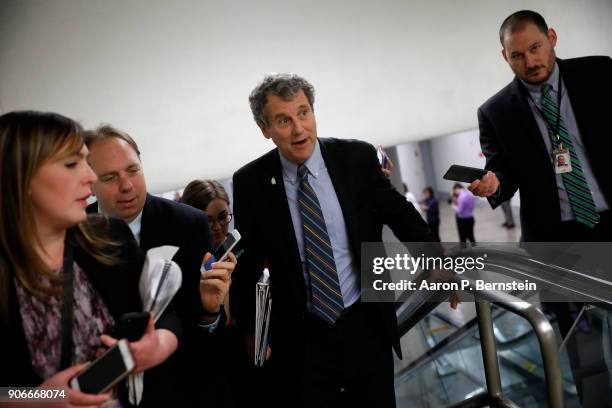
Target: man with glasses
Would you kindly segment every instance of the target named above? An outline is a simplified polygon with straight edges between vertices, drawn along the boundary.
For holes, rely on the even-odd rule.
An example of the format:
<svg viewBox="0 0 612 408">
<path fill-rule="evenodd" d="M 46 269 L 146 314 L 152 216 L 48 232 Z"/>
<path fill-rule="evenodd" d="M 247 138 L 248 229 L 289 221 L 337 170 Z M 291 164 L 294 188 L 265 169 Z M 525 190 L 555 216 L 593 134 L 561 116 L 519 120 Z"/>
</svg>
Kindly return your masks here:
<svg viewBox="0 0 612 408">
<path fill-rule="evenodd" d="M 180 344 L 176 354 L 154 372 L 145 374 L 145 390 L 142 401 L 146 405 L 157 406 L 176 405 L 179 400 L 187 405 L 216 402 L 215 398 L 223 395 L 214 380 L 207 380 L 210 392 L 201 393 L 203 384 L 196 385 L 189 382 L 197 380 L 186 374 L 206 364 L 206 353 L 212 352 L 201 342 L 214 342 L 210 333 L 216 330 L 222 317 L 222 303 L 229 289 L 229 277 L 236 257 L 230 254 L 230 262 L 217 263 L 213 270 L 201 277 L 200 268 L 205 253 L 212 252 L 207 217 L 201 212 L 189 206 L 148 194 L 137 143 L 126 133 L 110 126 L 102 126 L 94 131 L 85 132 L 85 140 L 90 152 L 88 160 L 98 179 L 91 187 L 98 201 L 87 208 L 89 212 L 101 212 L 107 215 L 123 219 L 129 226 L 143 251 L 164 245 L 172 245 L 180 248 L 173 259 L 181 268 L 183 274 L 181 287 L 173 299 L 184 330 L 184 343 Z M 202 394 L 207 394 L 204 400 L 197 400 Z"/>
</svg>

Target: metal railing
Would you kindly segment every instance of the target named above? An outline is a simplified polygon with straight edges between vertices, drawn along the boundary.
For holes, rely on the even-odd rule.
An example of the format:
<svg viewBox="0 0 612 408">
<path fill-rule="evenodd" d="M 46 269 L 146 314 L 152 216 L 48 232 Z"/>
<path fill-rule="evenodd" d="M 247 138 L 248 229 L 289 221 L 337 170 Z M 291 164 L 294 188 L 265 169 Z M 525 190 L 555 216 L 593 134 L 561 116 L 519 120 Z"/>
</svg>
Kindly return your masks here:
<svg viewBox="0 0 612 408">
<path fill-rule="evenodd" d="M 515 408 L 516 404 L 503 395 L 497 349 L 493 328 L 493 319 L 499 312 L 492 315 L 491 305 L 494 304 L 509 313 L 520 316 L 528 321 L 538 341 L 541 353 L 549 408 L 564 408 L 564 382 L 559 360 L 559 350 L 553 326 L 539 308 L 518 297 L 530 294 L 517 292 L 512 294 L 496 291 L 474 291 L 473 286 L 463 291 L 475 296 L 477 317 L 434 346 L 408 365 L 396 372 L 396 386 L 403 382 L 417 370 L 445 353 L 448 347 L 473 334 L 472 328 L 477 324 L 479 330 L 487 390 L 458 403 L 451 407 L 482 407 L 486 405 Z M 523 244 L 512 250 L 507 250 L 506 246 L 482 245 L 461 249 L 461 255 L 488 255 L 486 273 L 502 274 L 511 278 L 528 279 L 551 289 L 566 299 L 595 305 L 609 313 L 612 309 L 612 281 L 606 273 L 610 273 L 609 269 L 583 271 L 575 269 L 573 259 L 565 267 L 549 262 L 550 254 L 544 251 L 547 256 L 535 258 L 533 254 L 539 254 L 538 244 Z M 443 302 L 447 301 L 449 292 L 425 293 L 414 291 L 402 293 L 397 300 L 396 307 L 400 336 L 404 335 Z M 601 258 L 602 251 L 609 253 L 608 243 L 599 243 L 604 246 L 597 249 Z M 459 278 L 456 274 L 451 279 L 461 288 L 460 280 L 470 279 L 466 276 Z M 515 340 L 505 344 L 500 344 L 500 351 L 516 344 Z M 592 249 L 589 244 L 585 253 L 584 244 L 579 252 L 582 256 Z M 554 260 L 558 260 L 559 250 L 555 249 Z M 423 273 L 417 280 L 426 279 L 427 274 Z"/>
<path fill-rule="evenodd" d="M 487 391 L 491 405 L 502 407 L 516 407 L 514 403 L 503 396 L 493 328 L 490 302 L 526 319 L 530 323 L 539 342 L 545 374 L 548 402 L 550 407 L 557 408 L 564 408 L 563 387 L 563 382 L 554 329 L 548 320 L 540 310 L 533 305 L 502 292 L 488 291 L 479 294 L 476 300 L 476 306 L 481 344 L 487 387 Z"/>
<path fill-rule="evenodd" d="M 476 299 L 477 321 L 480 337 L 487 389 L 486 391 L 452 406 L 455 407 L 482 407 L 486 406 L 501 407 L 518 407 L 502 393 L 501 380 L 493 327 L 493 321 L 491 313 L 491 303 L 521 317 L 525 318 L 531 325 L 539 343 L 542 354 L 549 406 L 553 408 L 564 408 L 563 387 L 563 382 L 554 330 L 551 324 L 541 311 L 533 305 L 517 297 L 498 291 L 479 292 Z M 407 366 L 395 373 L 396 385 L 403 382 L 415 370 L 431 361 L 437 356 L 443 353 L 450 344 L 456 343 L 469 334 L 469 328 L 463 327 L 461 332 L 450 340 L 442 342 Z M 400 334 L 404 334 L 440 303 L 436 300 L 429 299 L 416 308 L 400 310 Z M 475 293 L 471 288 L 466 288 L 466 292 Z M 452 279 L 458 282 L 460 278 L 456 277 Z"/>
</svg>

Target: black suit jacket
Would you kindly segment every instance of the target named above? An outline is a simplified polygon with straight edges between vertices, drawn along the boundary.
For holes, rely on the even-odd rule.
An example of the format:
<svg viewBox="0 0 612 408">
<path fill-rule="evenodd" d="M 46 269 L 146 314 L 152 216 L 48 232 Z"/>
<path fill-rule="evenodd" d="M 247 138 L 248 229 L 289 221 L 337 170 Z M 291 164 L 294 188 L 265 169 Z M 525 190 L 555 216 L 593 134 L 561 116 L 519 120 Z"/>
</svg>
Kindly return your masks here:
<svg viewBox="0 0 612 408">
<path fill-rule="evenodd" d="M 183 340 L 179 345 L 177 352 L 161 365 L 147 372 L 145 376 L 145 391 L 143 395 L 143 403 L 147 406 L 160 406 L 168 404 L 196 404 L 202 390 L 200 386 L 187 382 L 198 379 L 191 374 L 195 368 L 211 364 L 210 356 L 215 353 L 215 344 L 221 341 L 224 323 L 221 321 L 216 332 L 211 335 L 198 326 L 202 310 L 199 292 L 200 268 L 204 254 L 212 251 L 207 217 L 203 212 L 187 205 L 147 194 L 141 220 L 140 247 L 145 254 L 148 249 L 164 245 L 172 245 L 180 248 L 173 258 L 182 270 L 182 284 L 173 301 L 173 306 L 180 318 L 183 334 Z M 220 393 L 205 395 L 206 401 L 216 401 Z M 90 205 L 89 211 L 97 211 L 97 203 Z"/>
<path fill-rule="evenodd" d="M 486 169 L 495 172 L 500 181 L 499 196 L 488 198 L 493 208 L 512 197 L 518 188 L 521 201 L 521 224 L 524 241 L 557 241 L 561 221 L 559 200 L 554 170 L 541 133 L 528 103 L 526 91 L 519 79 L 515 77 L 513 81 L 481 106 L 478 111 L 481 147 L 486 157 Z M 612 108 L 612 58 L 596 56 L 564 60 L 557 60 L 562 78 L 570 99 L 591 167 L 608 205 L 612 204 L 612 182 L 609 166 L 612 149 L 612 130 L 609 119 Z"/>
<path fill-rule="evenodd" d="M 183 329 L 187 331 L 199 322 L 201 307 L 199 292 L 200 267 L 204 254 L 211 251 L 211 244 L 208 229 L 208 223 L 206 215 L 202 212 L 192 207 L 169 200 L 147 194 L 145 204 L 142 212 L 140 238 L 140 247 L 145 254 L 149 249 L 165 245 L 172 245 L 180 248 L 172 259 L 182 268 L 183 280 L 180 290 L 175 296 L 175 305 L 184 323 Z M 87 208 L 88 212 L 98 212 L 97 203 L 93 203 Z"/>
<path fill-rule="evenodd" d="M 271 329 L 276 357 L 279 351 L 290 350 L 297 343 L 307 305 L 307 290 L 303 275 L 299 252 L 284 186 L 279 151 L 275 149 L 243 167 L 234 174 L 234 211 L 236 227 L 241 232 L 244 251 L 233 277 L 231 301 L 237 323 L 247 333 L 253 333 L 255 301 L 255 284 L 262 272 L 265 259 L 271 273 L 271 289 L 274 298 Z M 380 242 L 382 238 L 382 225 L 387 224 L 401 241 L 431 241 L 427 225 L 406 198 L 397 192 L 383 175 L 373 147 L 365 142 L 334 139 L 319 139 L 322 155 L 337 195 L 345 220 L 353 261 L 360 271 L 361 242 Z M 365 307 L 374 308 L 380 319 L 371 323 L 374 329 L 380 329 L 401 358 L 395 311 L 392 303 L 364 303 Z"/>
<path fill-rule="evenodd" d="M 106 235 L 113 241 L 121 243 L 118 254 L 114 248 L 111 252 L 115 254 L 118 262 L 113 266 L 104 265 L 82 250 L 74 249 L 74 259 L 86 275 L 92 286 L 101 297 L 115 321 L 124 313 L 142 311 L 142 306 L 138 290 L 138 283 L 143 262 L 143 257 L 130 231 L 122 221 L 110 219 L 107 225 L 96 232 Z M 2 364 L 0 371 L 0 386 L 38 386 L 43 380 L 33 369 L 30 355 L 26 341 L 15 287 L 11 277 L 9 289 L 8 314 L 8 319 L 0 321 L 0 360 Z"/>
<path fill-rule="evenodd" d="M 164 245 L 173 245 L 180 248 L 172 259 L 181 267 L 183 274 L 183 282 L 179 291 L 175 297 L 177 310 L 181 316 L 186 334 L 196 327 L 200 317 L 202 309 L 199 292 L 200 267 L 205 253 L 212 251 L 207 217 L 203 212 L 187 205 L 147 194 L 147 198 L 142 213 L 140 239 L 140 246 L 145 254 L 148 249 Z"/>
</svg>

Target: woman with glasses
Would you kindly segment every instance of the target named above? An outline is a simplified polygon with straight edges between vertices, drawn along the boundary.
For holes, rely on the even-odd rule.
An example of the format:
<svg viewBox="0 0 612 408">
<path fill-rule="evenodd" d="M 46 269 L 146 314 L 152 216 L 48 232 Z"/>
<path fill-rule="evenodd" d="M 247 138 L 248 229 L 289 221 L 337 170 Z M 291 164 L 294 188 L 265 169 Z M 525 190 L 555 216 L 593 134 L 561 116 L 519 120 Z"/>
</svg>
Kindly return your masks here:
<svg viewBox="0 0 612 408">
<path fill-rule="evenodd" d="M 208 216 L 210 231 L 211 231 L 213 247 L 218 247 L 225 239 L 228 233 L 228 227 L 232 217 L 230 210 L 230 201 L 227 193 L 221 184 L 214 180 L 194 180 L 188 184 L 183 193 L 182 202 L 193 207 L 200 209 Z"/>
<path fill-rule="evenodd" d="M 213 248 L 217 248 L 225 239 L 228 234 L 228 228 L 232 218 L 230 210 L 230 203 L 228 194 L 220 183 L 214 180 L 192 180 L 183 191 L 182 202 L 195 208 L 202 210 L 207 216 L 212 240 Z M 227 317 L 227 324 L 231 325 L 231 316 L 229 308 L 229 291 L 224 301 L 224 307 Z"/>
<path fill-rule="evenodd" d="M 224 303 L 224 310 L 227 316 L 226 330 L 222 343 L 219 347 L 223 352 L 218 353 L 219 365 L 224 371 L 215 379 L 230 387 L 225 396 L 227 400 L 226 406 L 248 406 L 253 402 L 249 400 L 255 391 L 253 387 L 252 364 L 245 352 L 242 335 L 236 331 L 232 324 L 232 319 L 229 306 L 229 291 Z M 224 240 L 228 233 L 229 225 L 232 219 L 229 196 L 221 184 L 214 180 L 194 180 L 188 184 L 183 193 L 182 202 L 199 209 L 207 214 L 214 247 L 219 246 Z M 236 251 L 236 256 L 240 256 L 240 251 Z"/>
</svg>

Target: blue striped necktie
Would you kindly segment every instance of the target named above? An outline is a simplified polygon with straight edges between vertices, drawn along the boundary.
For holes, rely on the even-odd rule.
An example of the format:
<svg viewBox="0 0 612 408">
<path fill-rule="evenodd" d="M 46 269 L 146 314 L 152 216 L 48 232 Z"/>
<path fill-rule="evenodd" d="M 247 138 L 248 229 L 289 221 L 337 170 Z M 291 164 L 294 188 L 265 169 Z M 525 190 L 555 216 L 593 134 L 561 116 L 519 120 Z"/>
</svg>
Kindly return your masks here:
<svg viewBox="0 0 612 408">
<path fill-rule="evenodd" d="M 336 266 L 333 255 L 333 251 L 320 205 L 317 196 L 308 181 L 308 168 L 302 164 L 298 169 L 298 178 L 300 182 L 300 187 L 298 191 L 298 204 L 301 215 L 307 268 L 310 279 L 311 303 L 313 313 L 333 325 L 344 309 L 343 299 L 340 288 Z"/>
<path fill-rule="evenodd" d="M 543 115 L 547 122 L 547 126 L 553 149 L 557 148 L 559 142 L 569 151 L 571 162 L 571 172 L 562 173 L 561 176 L 567 193 L 571 208 L 576 220 L 592 228 L 599 222 L 600 217 L 594 202 L 593 197 L 587 182 L 571 139 L 563 120 L 560 116 L 560 112 L 558 104 L 554 99 L 551 92 L 553 86 L 545 83 L 542 87 L 542 109 Z M 559 139 L 558 141 L 554 130 L 558 122 L 558 133 Z"/>
</svg>

